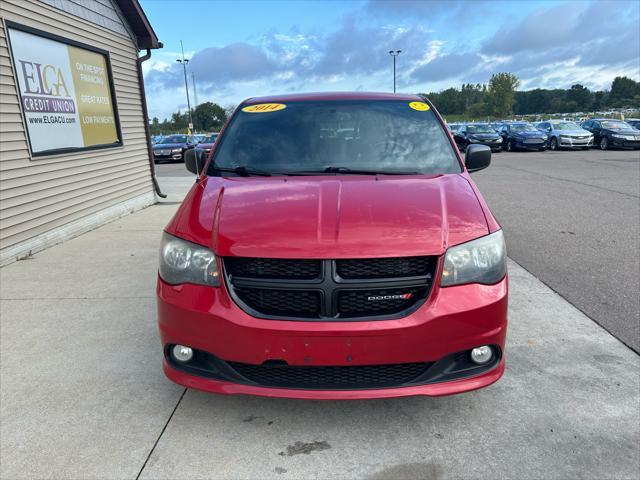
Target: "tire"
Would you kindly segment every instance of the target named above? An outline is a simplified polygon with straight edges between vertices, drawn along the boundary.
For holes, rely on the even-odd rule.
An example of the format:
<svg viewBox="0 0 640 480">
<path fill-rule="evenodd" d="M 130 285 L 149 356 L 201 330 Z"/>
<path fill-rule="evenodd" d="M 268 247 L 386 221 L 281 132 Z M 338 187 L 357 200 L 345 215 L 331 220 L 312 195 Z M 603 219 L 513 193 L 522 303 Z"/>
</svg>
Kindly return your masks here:
<svg viewBox="0 0 640 480">
<path fill-rule="evenodd" d="M 558 148 L 558 143 L 556 137 L 552 137 L 549 143 L 549 149 L 553 151 L 556 151 Z"/>
<path fill-rule="evenodd" d="M 601 138 L 599 144 L 600 149 L 603 150 L 608 150 L 609 148 L 609 142 L 608 137 L 604 136 L 602 137 Z"/>
<path fill-rule="evenodd" d="M 511 140 L 509 138 L 506 143 L 506 149 L 508 152 L 512 152 L 513 150 L 513 145 Z"/>
</svg>

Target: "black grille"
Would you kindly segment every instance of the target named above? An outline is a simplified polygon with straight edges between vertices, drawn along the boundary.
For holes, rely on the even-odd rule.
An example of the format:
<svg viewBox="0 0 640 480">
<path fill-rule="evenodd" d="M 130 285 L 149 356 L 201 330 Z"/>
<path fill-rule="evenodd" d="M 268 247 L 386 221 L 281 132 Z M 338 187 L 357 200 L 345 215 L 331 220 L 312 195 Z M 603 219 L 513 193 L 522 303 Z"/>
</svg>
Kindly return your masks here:
<svg viewBox="0 0 640 480">
<path fill-rule="evenodd" d="M 320 275 L 321 269 L 321 262 L 317 260 L 282 259 L 260 258 L 234 257 L 229 257 L 225 259 L 225 266 L 230 274 L 241 277 L 245 277 L 269 279 L 311 279 L 316 278 Z"/>
<path fill-rule="evenodd" d="M 405 309 L 416 302 L 417 297 L 423 298 L 426 289 L 410 288 L 412 289 L 404 288 L 405 289 L 363 290 L 340 291 L 338 295 L 338 307 L 342 317 L 359 317 L 371 315 L 376 315 L 396 313 Z"/>
<path fill-rule="evenodd" d="M 372 388 L 395 387 L 410 383 L 424 373 L 433 364 L 429 363 L 416 363 L 357 366 L 299 366 L 277 365 L 253 365 L 231 362 L 227 363 L 239 374 L 251 381 L 264 386 L 275 387 L 329 389 Z"/>
<path fill-rule="evenodd" d="M 237 294 L 243 302 L 255 310 L 270 315 L 313 317 L 317 316 L 320 310 L 320 292 L 312 291 L 286 290 L 276 290 L 252 288 L 248 289 L 236 289 Z"/>
<path fill-rule="evenodd" d="M 345 279 L 386 278 L 420 276 L 427 275 L 432 270 L 434 260 L 430 257 L 399 257 L 395 258 L 354 259 L 336 260 L 338 275 Z"/>
<path fill-rule="evenodd" d="M 250 314 L 258 318 L 336 321 L 343 319 L 356 320 L 398 318 L 408 314 L 424 302 L 429 293 L 437 264 L 437 257 L 410 257 L 374 259 L 321 260 L 274 259 L 235 257 L 223 258 L 224 274 L 230 293 L 238 305 Z"/>
</svg>

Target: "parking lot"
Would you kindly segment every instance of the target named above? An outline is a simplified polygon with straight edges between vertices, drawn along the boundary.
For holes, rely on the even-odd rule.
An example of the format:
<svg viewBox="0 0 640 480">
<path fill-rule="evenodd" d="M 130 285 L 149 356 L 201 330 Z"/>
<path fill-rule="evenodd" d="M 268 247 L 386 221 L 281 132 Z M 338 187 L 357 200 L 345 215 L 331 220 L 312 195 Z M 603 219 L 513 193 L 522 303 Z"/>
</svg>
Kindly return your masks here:
<svg viewBox="0 0 640 480">
<path fill-rule="evenodd" d="M 180 388 L 165 379 L 160 368 L 161 352 L 155 322 L 154 289 L 159 235 L 192 180 L 181 164 L 158 165 L 159 184 L 170 194 L 168 200 L 0 270 L 1 358 L 1 478 L 309 478 L 430 479 L 490 477 L 522 479 L 557 478 L 637 478 L 640 461 L 640 358 L 629 346 L 638 350 L 638 281 L 640 152 L 591 152 L 499 153 L 490 168 L 473 176 L 506 231 L 510 259 L 510 322 L 507 345 L 507 368 L 504 378 L 488 389 L 452 397 L 343 402 L 300 401 L 211 395 Z"/>
</svg>

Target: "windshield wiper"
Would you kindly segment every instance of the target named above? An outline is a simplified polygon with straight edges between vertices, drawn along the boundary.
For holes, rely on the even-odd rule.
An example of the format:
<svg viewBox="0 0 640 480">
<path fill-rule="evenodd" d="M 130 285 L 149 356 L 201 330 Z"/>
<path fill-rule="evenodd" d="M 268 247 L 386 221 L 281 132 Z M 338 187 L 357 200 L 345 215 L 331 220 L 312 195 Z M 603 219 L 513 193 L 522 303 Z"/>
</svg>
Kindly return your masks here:
<svg viewBox="0 0 640 480">
<path fill-rule="evenodd" d="M 273 176 L 270 172 L 249 168 L 245 166 L 240 166 L 232 168 L 223 167 L 219 167 L 214 164 L 213 168 L 218 171 L 223 172 L 227 172 L 234 173 L 240 176 Z"/>
<path fill-rule="evenodd" d="M 329 166 L 321 170 L 287 172 L 288 175 L 314 175 L 326 173 L 341 174 L 368 175 L 417 175 L 420 173 L 413 171 L 397 171 L 375 170 L 357 169 L 353 169 L 346 167 Z"/>
</svg>

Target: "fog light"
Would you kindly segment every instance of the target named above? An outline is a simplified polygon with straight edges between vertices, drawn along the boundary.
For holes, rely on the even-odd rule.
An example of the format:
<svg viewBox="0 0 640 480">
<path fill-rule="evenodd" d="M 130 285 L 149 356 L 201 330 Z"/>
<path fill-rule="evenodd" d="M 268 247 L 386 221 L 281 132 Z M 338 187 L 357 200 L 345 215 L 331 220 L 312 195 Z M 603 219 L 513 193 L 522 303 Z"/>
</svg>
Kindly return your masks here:
<svg viewBox="0 0 640 480">
<path fill-rule="evenodd" d="M 493 357 L 493 352 L 490 346 L 482 346 L 472 349 L 471 354 L 471 358 L 474 363 L 482 365 L 488 363 Z"/>
<path fill-rule="evenodd" d="M 172 349 L 172 356 L 178 361 L 184 363 L 189 362 L 193 357 L 193 352 L 192 348 L 186 346 L 180 345 L 175 345 Z"/>
</svg>

